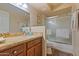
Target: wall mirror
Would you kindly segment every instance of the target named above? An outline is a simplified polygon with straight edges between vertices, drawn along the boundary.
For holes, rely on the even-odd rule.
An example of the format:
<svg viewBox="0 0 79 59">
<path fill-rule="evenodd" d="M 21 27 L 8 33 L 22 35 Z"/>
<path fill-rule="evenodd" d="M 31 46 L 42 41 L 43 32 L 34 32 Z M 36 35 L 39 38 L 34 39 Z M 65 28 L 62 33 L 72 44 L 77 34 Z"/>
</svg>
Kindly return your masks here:
<svg viewBox="0 0 79 59">
<path fill-rule="evenodd" d="M 30 19 L 29 12 L 25 11 L 25 8 L 24 10 L 17 7 L 9 3 L 0 3 L 0 33 L 13 32 L 20 32 L 21 31 L 21 27 L 24 26 L 28 26 L 28 20 Z M 22 3 L 23 7 L 26 7 L 25 4 Z"/>
</svg>

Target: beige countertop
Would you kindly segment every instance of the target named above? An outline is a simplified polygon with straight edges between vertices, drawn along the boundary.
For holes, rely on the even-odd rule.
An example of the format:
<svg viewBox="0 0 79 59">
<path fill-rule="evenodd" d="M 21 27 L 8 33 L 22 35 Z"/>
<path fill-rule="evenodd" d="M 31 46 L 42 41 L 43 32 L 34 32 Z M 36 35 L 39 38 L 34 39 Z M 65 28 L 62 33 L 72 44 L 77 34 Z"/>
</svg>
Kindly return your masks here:
<svg viewBox="0 0 79 59">
<path fill-rule="evenodd" d="M 4 38 L 5 40 L 6 38 L 6 41 L 2 43 L 0 43 L 0 50 L 6 49 L 10 47 L 12 47 L 19 44 L 26 42 L 27 42 L 34 39 L 35 38 L 42 37 L 42 33 L 33 33 L 33 35 L 32 36 L 24 35 L 12 37 Z"/>
</svg>

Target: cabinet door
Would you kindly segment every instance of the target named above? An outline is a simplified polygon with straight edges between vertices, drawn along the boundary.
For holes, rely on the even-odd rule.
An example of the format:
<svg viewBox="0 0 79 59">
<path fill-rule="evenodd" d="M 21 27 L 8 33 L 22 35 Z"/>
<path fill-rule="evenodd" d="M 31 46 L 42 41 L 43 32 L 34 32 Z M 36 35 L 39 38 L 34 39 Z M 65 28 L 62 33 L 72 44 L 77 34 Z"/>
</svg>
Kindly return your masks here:
<svg viewBox="0 0 79 59">
<path fill-rule="evenodd" d="M 34 56 L 35 55 L 34 51 L 34 47 L 33 47 L 27 50 L 27 56 Z"/>
<path fill-rule="evenodd" d="M 16 56 L 25 56 L 24 52 L 21 53 Z"/>
<path fill-rule="evenodd" d="M 41 56 L 42 54 L 42 47 L 41 43 L 35 46 L 35 56 Z"/>
</svg>

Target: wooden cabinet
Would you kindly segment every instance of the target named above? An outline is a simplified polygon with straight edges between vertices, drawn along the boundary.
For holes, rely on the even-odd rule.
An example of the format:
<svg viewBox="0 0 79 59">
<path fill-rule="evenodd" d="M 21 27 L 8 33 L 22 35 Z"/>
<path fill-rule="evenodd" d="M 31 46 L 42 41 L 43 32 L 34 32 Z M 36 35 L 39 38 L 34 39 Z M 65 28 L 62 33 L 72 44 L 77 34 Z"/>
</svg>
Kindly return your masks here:
<svg viewBox="0 0 79 59">
<path fill-rule="evenodd" d="M 27 43 L 27 49 L 28 49 L 42 42 L 42 38 L 41 37 L 39 38 L 35 38 L 35 39 L 28 42 Z"/>
<path fill-rule="evenodd" d="M 42 54 L 42 46 L 43 45 L 39 44 L 35 46 L 35 56 L 41 56 Z"/>
<path fill-rule="evenodd" d="M 27 45 L 23 44 L 20 44 L 20 45 L 12 47 L 11 50 L 11 54 L 14 56 L 20 56 L 18 55 L 22 56 L 25 56 L 26 55 L 25 51 L 26 53 L 26 47 L 25 46 Z"/>
<path fill-rule="evenodd" d="M 27 50 L 27 56 L 42 56 L 42 47 L 40 43 L 38 44 L 35 46 L 34 46 L 31 48 Z"/>
<path fill-rule="evenodd" d="M 28 48 L 27 52 L 27 56 L 42 56 L 42 38 L 36 38 L 36 39 L 27 43 L 27 50 Z"/>
<path fill-rule="evenodd" d="M 25 44 L 21 44 L 16 46 L 15 46 L 8 49 L 6 49 L 2 51 L 0 51 L 0 56 L 20 56 L 18 55 L 22 56 L 25 56 L 27 54 L 25 53 L 26 51 L 25 45 L 26 46 Z"/>
<path fill-rule="evenodd" d="M 10 49 L 5 49 L 7 50 L 0 51 L 0 56 L 11 56 Z"/>
<path fill-rule="evenodd" d="M 23 53 L 19 53 L 21 54 L 18 54 L 18 56 L 27 56 Z"/>
<path fill-rule="evenodd" d="M 20 44 L 14 46 L 4 50 L 0 51 L 0 56 L 41 56 L 42 54 L 42 37 L 38 37 L 40 38 L 34 38 L 33 40 Z"/>
<path fill-rule="evenodd" d="M 34 47 L 33 47 L 28 50 L 27 51 L 27 56 L 34 56 L 35 54 Z"/>
</svg>

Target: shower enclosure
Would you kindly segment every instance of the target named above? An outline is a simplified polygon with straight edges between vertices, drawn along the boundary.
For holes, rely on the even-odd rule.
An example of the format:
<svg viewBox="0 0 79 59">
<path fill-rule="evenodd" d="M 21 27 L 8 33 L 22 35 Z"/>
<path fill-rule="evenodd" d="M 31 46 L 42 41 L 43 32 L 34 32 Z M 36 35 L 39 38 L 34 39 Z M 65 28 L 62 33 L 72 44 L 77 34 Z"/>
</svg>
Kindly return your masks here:
<svg viewBox="0 0 79 59">
<path fill-rule="evenodd" d="M 45 27 L 46 25 L 46 37 L 48 41 L 60 43 L 71 44 L 72 44 L 72 36 L 71 25 L 72 15 L 70 14 L 66 14 L 68 15 L 55 16 L 51 17 L 47 17 L 46 20 Z"/>
</svg>

